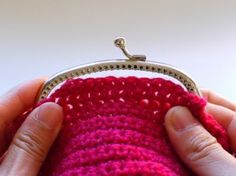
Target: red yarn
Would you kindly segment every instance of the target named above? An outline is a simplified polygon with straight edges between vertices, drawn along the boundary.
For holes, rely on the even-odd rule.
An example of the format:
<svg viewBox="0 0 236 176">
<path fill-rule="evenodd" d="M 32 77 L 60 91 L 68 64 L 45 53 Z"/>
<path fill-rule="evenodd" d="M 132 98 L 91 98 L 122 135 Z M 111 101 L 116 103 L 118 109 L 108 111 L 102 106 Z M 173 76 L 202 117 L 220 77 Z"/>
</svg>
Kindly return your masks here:
<svg viewBox="0 0 236 176">
<path fill-rule="evenodd" d="M 185 106 L 189 108 L 192 113 L 212 135 L 216 137 L 219 143 L 227 150 L 229 150 L 229 144 L 225 129 L 219 124 L 208 114 L 204 111 L 206 103 L 205 100 L 184 90 L 181 86 L 177 85 L 170 81 L 159 78 L 141 78 L 131 77 L 123 78 L 108 77 L 104 78 L 72 79 L 65 83 L 49 97 L 34 107 L 46 102 L 55 102 L 62 106 L 64 110 L 64 120 L 62 129 L 47 158 L 43 165 L 39 175 L 48 176 L 101 175 L 107 176 L 114 175 L 159 175 L 166 176 L 189 175 L 193 173 L 180 161 L 169 141 L 164 126 L 164 118 L 167 111 L 174 106 Z M 17 119 L 11 127 L 10 139 L 16 130 L 29 112 Z"/>
</svg>

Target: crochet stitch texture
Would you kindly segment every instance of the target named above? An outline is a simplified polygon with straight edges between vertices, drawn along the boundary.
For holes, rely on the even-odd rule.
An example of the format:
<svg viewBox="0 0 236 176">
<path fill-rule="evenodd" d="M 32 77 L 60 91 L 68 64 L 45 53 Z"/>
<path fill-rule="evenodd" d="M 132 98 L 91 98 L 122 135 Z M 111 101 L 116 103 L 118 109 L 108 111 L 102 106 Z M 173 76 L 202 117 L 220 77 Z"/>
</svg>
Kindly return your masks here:
<svg viewBox="0 0 236 176">
<path fill-rule="evenodd" d="M 42 167 L 39 175 L 44 176 L 73 176 L 77 175 L 88 176 L 134 175 L 143 176 L 159 175 L 164 176 L 181 176 L 194 174 L 180 161 L 169 141 L 164 125 L 164 121 L 165 115 L 170 108 L 174 106 L 184 106 L 190 109 L 192 113 L 202 124 L 218 141 L 226 150 L 229 150 L 229 144 L 225 129 L 219 124 L 208 114 L 204 111 L 206 103 L 205 100 L 184 90 L 181 86 L 167 80 L 161 78 L 111 77 L 102 78 L 72 79 L 67 81 L 48 98 L 37 104 L 34 108 L 45 102 L 55 102 L 62 106 L 64 111 L 64 120 L 62 129 L 49 154 Z M 24 119 L 30 112 L 25 113 L 14 122 L 10 128 L 9 141 Z"/>
</svg>

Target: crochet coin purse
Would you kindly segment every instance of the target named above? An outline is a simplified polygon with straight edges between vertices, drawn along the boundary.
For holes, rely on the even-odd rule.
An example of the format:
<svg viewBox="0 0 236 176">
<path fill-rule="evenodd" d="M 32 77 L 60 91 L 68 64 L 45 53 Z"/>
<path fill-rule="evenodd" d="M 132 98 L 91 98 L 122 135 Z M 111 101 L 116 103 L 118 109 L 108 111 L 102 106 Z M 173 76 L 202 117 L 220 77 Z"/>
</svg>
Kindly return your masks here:
<svg viewBox="0 0 236 176">
<path fill-rule="evenodd" d="M 136 175 L 141 176 L 158 175 L 165 176 L 192 175 L 194 174 L 179 158 L 171 145 L 164 127 L 164 121 L 165 115 L 170 108 L 174 106 L 184 106 L 189 108 L 192 113 L 202 124 L 218 141 L 226 150 L 229 150 L 229 144 L 225 129 L 213 119 L 210 115 L 205 112 L 206 101 L 201 97 L 200 92 L 193 80 L 183 72 L 171 66 L 155 62 L 146 61 L 145 56 L 129 54 L 125 47 L 125 42 L 124 38 L 119 38 L 115 40 L 115 45 L 119 47 L 128 58 L 124 60 L 119 60 L 103 61 L 73 68 L 57 74 L 49 79 L 42 88 L 39 95 L 38 102 L 33 108 L 34 108 L 46 102 L 55 102 L 62 106 L 64 111 L 64 120 L 62 128 L 58 137 L 51 149 L 40 171 L 39 175 L 46 176 L 93 176 L 97 175 L 101 176 Z M 111 76 L 101 77 L 91 77 L 83 78 L 80 76 L 89 75 L 98 72 L 111 72 L 115 70 L 132 70 L 149 72 L 153 72 L 155 76 L 151 78 L 145 77 L 126 76 L 118 77 Z M 16 130 L 30 111 L 29 111 L 16 120 L 13 125 L 12 130 L 12 136 Z"/>
</svg>

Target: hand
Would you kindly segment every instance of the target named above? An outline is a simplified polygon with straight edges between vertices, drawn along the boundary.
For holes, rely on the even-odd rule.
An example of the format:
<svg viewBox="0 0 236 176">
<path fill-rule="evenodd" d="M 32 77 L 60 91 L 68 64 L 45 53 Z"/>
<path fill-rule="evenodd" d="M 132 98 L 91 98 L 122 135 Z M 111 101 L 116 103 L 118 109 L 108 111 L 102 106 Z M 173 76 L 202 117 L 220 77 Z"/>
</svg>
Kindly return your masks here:
<svg viewBox="0 0 236 176">
<path fill-rule="evenodd" d="M 12 90 L 8 93 L 0 98 L 0 155 L 3 155 L 3 160 L 0 166 L 0 175 L 15 176 L 36 176 L 48 152 L 50 147 L 55 139 L 60 129 L 62 121 L 62 110 L 60 106 L 56 104 L 52 103 L 46 103 L 35 109 L 26 119 L 22 125 L 17 132 L 10 146 L 6 152 L 6 142 L 4 139 L 5 129 L 6 125 L 14 120 L 17 116 L 21 114 L 33 105 L 40 87 L 43 84 L 44 80 L 38 79 L 19 86 Z"/>
<path fill-rule="evenodd" d="M 222 148 L 220 144 L 217 143 L 216 139 L 207 132 L 201 125 L 192 115 L 188 109 L 183 107 L 175 107 L 168 111 L 165 120 L 166 128 L 170 139 L 176 151 L 182 160 L 197 174 L 203 176 L 236 176 L 236 159 Z M 212 92 L 205 90 L 201 91 L 208 101 L 207 107 L 207 111 L 226 129 L 229 137 L 231 146 L 234 152 L 236 152 L 236 104 L 233 103 L 219 96 Z"/>
</svg>

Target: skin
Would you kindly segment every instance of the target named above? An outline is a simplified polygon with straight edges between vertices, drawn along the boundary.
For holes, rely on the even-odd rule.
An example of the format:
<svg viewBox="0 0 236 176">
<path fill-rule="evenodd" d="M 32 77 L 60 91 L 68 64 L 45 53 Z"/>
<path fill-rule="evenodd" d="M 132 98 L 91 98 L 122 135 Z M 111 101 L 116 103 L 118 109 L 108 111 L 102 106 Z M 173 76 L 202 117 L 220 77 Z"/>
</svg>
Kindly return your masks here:
<svg viewBox="0 0 236 176">
<path fill-rule="evenodd" d="M 36 176 L 45 158 L 61 127 L 63 116 L 62 108 L 58 105 L 53 103 L 46 103 L 35 109 L 26 119 L 17 132 L 9 148 L 7 148 L 4 136 L 6 132 L 5 128 L 7 124 L 12 122 L 16 117 L 28 109 L 35 102 L 37 94 L 45 79 L 36 79 L 18 86 L 7 93 L 0 98 L 0 154 L 1 156 L 0 175 L 17 176 Z M 165 124 L 168 135 L 177 153 L 184 162 L 198 175 L 209 176 L 236 175 L 236 159 L 228 153 L 217 143 L 215 138 L 210 135 L 192 115 L 190 111 L 184 107 L 174 107 L 168 111 L 165 120 Z M 208 113 L 212 114 L 215 119 L 226 128 L 229 136 L 232 149 L 236 153 L 236 104 L 208 90 L 201 90 L 208 101 L 207 109 Z"/>
<path fill-rule="evenodd" d="M 184 107 L 174 107 L 168 111 L 165 120 L 165 124 L 168 135 L 177 153 L 180 157 L 197 175 L 208 176 L 220 176 L 224 175 L 231 176 L 236 176 L 236 159 L 222 148 L 222 146 L 218 143 L 214 137 L 209 134 L 202 126 L 192 115 L 188 109 Z M 236 104 L 218 95 L 213 92 L 206 90 L 202 90 L 203 95 L 208 101 L 207 107 L 207 111 L 221 124 L 227 129 L 227 132 L 230 139 L 230 144 L 234 152 L 236 152 Z"/>
<path fill-rule="evenodd" d="M 1 156 L 3 154 L 2 159 L 1 157 L 2 162 L 0 166 L 0 175 L 9 176 L 36 176 L 46 156 L 60 129 L 62 123 L 63 115 L 62 109 L 59 105 L 52 103 L 47 103 L 37 108 L 27 117 L 25 121 L 19 129 L 16 134 L 8 150 L 4 138 L 5 130 L 5 126 L 13 120 L 19 115 L 25 111 L 35 102 L 36 96 L 41 86 L 44 82 L 44 79 L 37 79 L 18 86 L 7 93 L 7 94 L 0 97 L 0 149 Z"/>
</svg>

